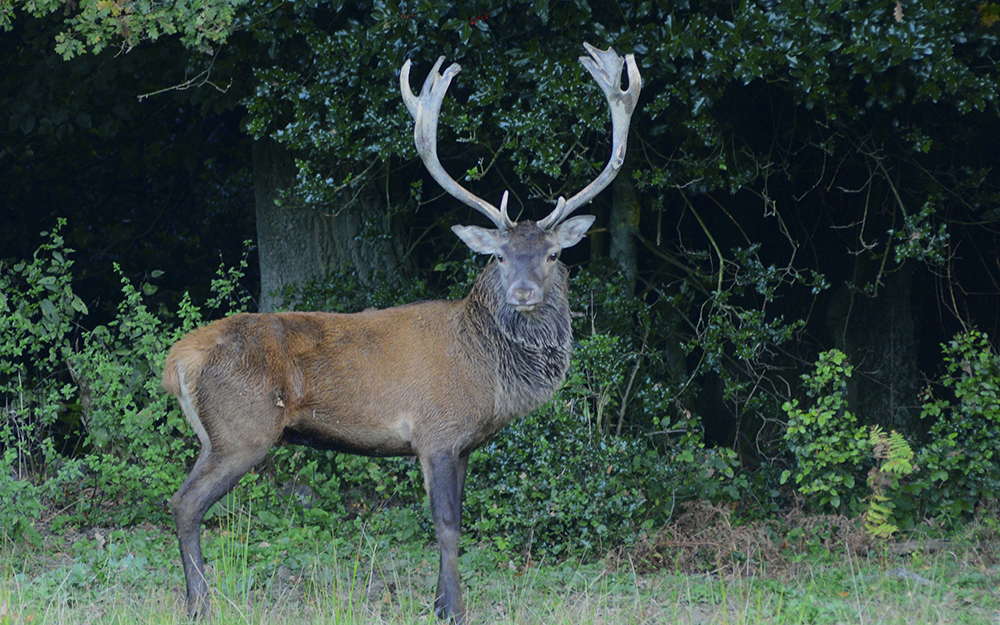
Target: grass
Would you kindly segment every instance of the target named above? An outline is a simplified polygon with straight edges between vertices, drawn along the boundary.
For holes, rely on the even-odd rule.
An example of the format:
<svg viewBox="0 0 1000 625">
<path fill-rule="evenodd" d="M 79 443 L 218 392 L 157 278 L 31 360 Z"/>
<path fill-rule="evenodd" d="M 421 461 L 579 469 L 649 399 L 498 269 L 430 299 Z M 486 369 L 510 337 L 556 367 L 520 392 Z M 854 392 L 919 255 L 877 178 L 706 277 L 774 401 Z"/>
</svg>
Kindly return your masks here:
<svg viewBox="0 0 1000 625">
<path fill-rule="evenodd" d="M 461 565 L 471 623 L 603 624 L 898 623 L 1000 623 L 1000 570 L 993 532 L 985 541 L 971 528 L 967 535 L 932 552 L 918 550 L 891 557 L 885 548 L 859 553 L 853 545 L 806 541 L 804 549 L 786 549 L 782 557 L 750 566 L 717 567 L 709 555 L 701 559 L 702 571 L 679 555 L 685 548 L 672 546 L 673 566 L 646 573 L 649 551 L 619 552 L 598 563 L 534 563 L 519 567 L 493 548 L 466 543 Z M 247 516 L 234 516 L 204 534 L 216 622 L 227 624 L 275 623 L 372 624 L 434 623 L 431 606 L 438 559 L 433 545 L 362 532 L 349 540 L 276 532 L 262 540 Z M 0 625 L 48 623 L 185 623 L 182 573 L 172 532 L 166 528 L 147 527 L 112 531 L 97 529 L 49 536 L 39 545 L 5 543 L 0 550 Z"/>
</svg>

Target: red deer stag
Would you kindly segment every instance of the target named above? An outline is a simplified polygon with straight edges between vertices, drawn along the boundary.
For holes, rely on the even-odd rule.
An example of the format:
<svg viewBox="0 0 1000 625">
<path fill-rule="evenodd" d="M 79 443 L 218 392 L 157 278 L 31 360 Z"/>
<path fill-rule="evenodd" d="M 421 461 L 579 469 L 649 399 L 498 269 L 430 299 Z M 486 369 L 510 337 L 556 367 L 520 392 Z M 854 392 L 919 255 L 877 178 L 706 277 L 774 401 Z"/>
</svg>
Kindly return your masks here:
<svg viewBox="0 0 1000 625">
<path fill-rule="evenodd" d="M 631 115 L 640 92 L 641 78 L 633 56 L 627 56 L 629 89 L 620 89 L 624 60 L 612 50 L 602 51 L 586 44 L 588 55 L 580 59 L 604 91 L 611 109 L 613 140 L 611 160 L 597 178 L 571 199 L 560 198 L 553 212 L 541 221 L 515 223 L 508 217 L 506 192 L 500 210 L 464 189 L 443 170 L 436 153 L 437 120 L 447 88 L 461 67 L 454 63 L 441 75 L 439 58 L 417 98 L 409 88 L 409 60 L 401 68 L 402 97 L 415 120 L 414 138 L 418 154 L 436 181 L 456 198 L 486 215 L 497 229 L 453 225 L 453 230 L 474 252 L 494 255 L 464 300 L 426 302 L 353 314 L 293 312 L 274 314 L 238 314 L 197 329 L 172 346 L 166 361 L 162 385 L 178 402 L 201 442 L 201 453 L 184 484 L 171 500 L 187 587 L 187 607 L 191 616 L 206 615 L 209 604 L 199 532 L 205 513 L 280 441 L 373 456 L 418 456 L 440 548 L 440 569 L 435 607 L 438 615 L 462 624 L 465 614 L 457 563 L 464 484 L 469 456 L 512 420 L 545 404 L 563 381 L 571 359 L 571 328 L 567 292 L 567 269 L 558 260 L 562 250 L 578 243 L 593 223 L 594 216 L 568 216 L 613 181 L 624 159 Z"/>
</svg>

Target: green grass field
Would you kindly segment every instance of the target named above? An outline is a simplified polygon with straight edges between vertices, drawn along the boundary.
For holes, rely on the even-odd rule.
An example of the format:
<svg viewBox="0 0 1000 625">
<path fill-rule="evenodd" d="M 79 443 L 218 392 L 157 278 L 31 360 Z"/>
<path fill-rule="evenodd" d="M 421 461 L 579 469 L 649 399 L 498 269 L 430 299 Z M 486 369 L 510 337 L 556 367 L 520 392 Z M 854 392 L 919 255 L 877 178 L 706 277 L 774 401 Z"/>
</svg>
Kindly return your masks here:
<svg viewBox="0 0 1000 625">
<path fill-rule="evenodd" d="M 862 545 L 855 534 L 815 530 L 830 525 L 829 519 L 809 520 L 786 532 L 779 523 L 728 527 L 725 518 L 688 532 L 681 522 L 632 548 L 615 550 L 596 563 L 534 561 L 523 553 L 516 562 L 493 547 L 465 543 L 461 567 L 471 622 L 535 624 L 726 623 L 1000 623 L 1000 558 L 995 521 L 971 526 L 963 535 L 944 541 Z M 437 567 L 435 546 L 419 538 L 401 542 L 394 536 L 352 530 L 350 539 L 290 532 L 264 532 L 241 520 L 206 529 L 203 537 L 217 623 L 395 624 L 436 622 L 431 610 Z M 145 527 L 120 530 L 70 528 L 29 544 L 6 541 L 0 553 L 0 625 L 48 623 L 184 623 L 183 577 L 171 528 Z"/>
</svg>

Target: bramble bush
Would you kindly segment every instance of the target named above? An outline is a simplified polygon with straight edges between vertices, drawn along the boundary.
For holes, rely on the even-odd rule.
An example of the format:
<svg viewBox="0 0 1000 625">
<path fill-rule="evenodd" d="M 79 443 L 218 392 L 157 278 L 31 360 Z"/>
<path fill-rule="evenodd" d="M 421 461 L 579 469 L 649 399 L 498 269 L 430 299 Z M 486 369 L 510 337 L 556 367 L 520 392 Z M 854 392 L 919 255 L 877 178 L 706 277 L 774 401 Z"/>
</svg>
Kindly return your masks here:
<svg viewBox="0 0 1000 625">
<path fill-rule="evenodd" d="M 65 375 L 65 359 L 69 355 L 74 317 L 87 312 L 87 306 L 72 293 L 71 261 L 68 257 L 60 231 L 65 222 L 60 220 L 52 232 L 41 233 L 47 239 L 29 260 L 6 266 L 0 263 L 0 391 L 4 416 L 0 439 L 3 454 L 0 463 L 0 523 L 13 536 L 38 536 L 32 526 L 44 509 L 43 500 L 57 495 L 62 488 L 76 484 L 83 470 L 78 459 L 64 459 L 61 433 L 79 421 L 79 413 L 72 405 L 75 389 Z"/>
<path fill-rule="evenodd" d="M 200 314 L 186 296 L 181 302 L 177 317 L 179 326 L 167 326 L 145 306 L 141 293 L 122 275 L 122 299 L 116 319 L 81 335 L 78 347 L 67 354 L 66 362 L 77 389 L 84 429 L 82 442 L 84 474 L 81 484 L 88 490 L 74 501 L 76 516 L 98 523 L 108 516 L 117 523 L 132 524 L 148 518 L 163 522 L 163 501 L 179 488 L 183 480 L 182 468 L 197 452 L 184 435 L 187 430 L 184 417 L 160 388 L 160 376 L 167 348 L 175 340 L 201 322 Z"/>
<path fill-rule="evenodd" d="M 177 490 L 185 475 L 185 463 L 196 453 L 190 430 L 178 408 L 170 403 L 158 384 L 166 350 L 172 342 L 204 321 L 199 309 L 185 296 L 175 314 L 153 313 L 142 298 L 155 292 L 156 286 L 148 283 L 137 289 L 122 275 L 122 298 L 115 320 L 87 331 L 82 324 L 89 309 L 72 290 L 72 250 L 66 248 L 60 231 L 66 222 L 60 220 L 30 261 L 15 263 L 0 272 L 0 380 L 5 418 L 0 438 L 4 451 L 0 466 L 0 520 L 11 536 L 38 537 L 34 525 L 46 508 L 59 510 L 52 523 L 54 530 L 68 523 L 132 524 L 142 520 L 167 522 L 165 500 Z M 243 274 L 221 271 L 213 286 L 217 296 L 206 304 L 214 307 L 239 301 L 232 288 Z"/>
</svg>

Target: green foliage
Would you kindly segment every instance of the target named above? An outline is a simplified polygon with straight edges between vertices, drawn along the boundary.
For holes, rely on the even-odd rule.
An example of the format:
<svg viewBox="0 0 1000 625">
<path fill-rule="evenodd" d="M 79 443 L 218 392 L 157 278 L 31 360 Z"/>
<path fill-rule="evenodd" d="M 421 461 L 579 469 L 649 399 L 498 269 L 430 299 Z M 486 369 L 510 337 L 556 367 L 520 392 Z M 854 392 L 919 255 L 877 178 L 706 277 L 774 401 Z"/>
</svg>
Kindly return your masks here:
<svg viewBox="0 0 1000 625">
<path fill-rule="evenodd" d="M 745 248 L 734 248 L 732 262 L 720 257 L 709 263 L 709 254 L 696 255 L 702 262 L 695 275 L 702 284 L 708 295 L 695 335 L 686 348 L 691 351 L 698 349 L 705 351 L 707 364 L 717 367 L 727 350 L 734 351 L 737 359 L 753 362 L 766 352 L 789 341 L 797 330 L 804 326 L 805 319 L 786 320 L 782 316 L 770 314 L 769 309 L 782 288 L 798 285 L 808 287 L 816 294 L 829 287 L 821 275 L 799 272 L 792 266 L 780 267 L 762 262 L 760 244 L 753 244 Z"/>
<path fill-rule="evenodd" d="M 899 495 L 900 481 L 914 472 L 915 468 L 913 464 L 914 453 L 904 437 L 894 430 L 887 434 L 878 426 L 870 426 L 869 431 L 869 442 L 873 457 L 882 462 L 869 471 L 867 483 L 872 492 L 868 501 L 868 507 L 864 515 L 864 526 L 866 531 L 876 538 L 887 539 L 900 529 L 891 517 L 896 506 L 892 500 Z"/>
<path fill-rule="evenodd" d="M 785 440 L 796 461 L 796 470 L 784 470 L 780 482 L 785 483 L 793 474 L 799 491 L 804 495 L 816 495 L 808 499 L 809 505 L 818 510 L 839 511 L 843 509 L 857 511 L 859 498 L 855 490 L 856 476 L 870 449 L 866 428 L 857 426 L 855 418 L 847 408 L 847 381 L 853 370 L 842 351 L 832 350 L 821 354 L 813 373 L 802 375 L 806 393 L 812 400 L 812 406 L 806 409 L 799 408 L 799 402 L 796 398 L 782 406 L 788 417 Z"/>
<path fill-rule="evenodd" d="M 578 408 L 600 433 L 618 436 L 630 430 L 635 434 L 658 430 L 678 412 L 674 401 L 683 390 L 676 373 L 684 368 L 683 355 L 674 332 L 679 322 L 676 308 L 664 300 L 650 302 L 631 293 L 627 278 L 610 263 L 598 261 L 582 269 L 571 279 L 570 298 L 572 310 L 585 312 L 574 319 L 574 335 L 578 337 L 564 393 L 583 401 Z"/>
<path fill-rule="evenodd" d="M 0 336 L 0 390 L 6 417 L 0 435 L 4 450 L 0 463 L 0 518 L 13 536 L 33 535 L 32 525 L 46 506 L 58 502 L 62 514 L 55 525 L 76 521 L 132 523 L 142 520 L 166 521 L 164 500 L 178 488 L 184 477 L 184 461 L 194 455 L 190 429 L 177 407 L 168 402 L 159 381 L 166 349 L 177 338 L 203 322 L 199 309 L 187 297 L 182 300 L 172 324 L 167 324 L 144 304 L 144 296 L 155 292 L 155 285 L 145 284 L 140 291 L 122 275 L 122 299 L 115 319 L 86 332 L 79 317 L 88 311 L 72 290 L 71 255 L 59 233 L 62 220 L 29 262 L 18 263 L 0 273 Z M 216 304 L 230 297 L 242 273 L 220 271 Z"/>
<path fill-rule="evenodd" d="M 937 398 L 930 389 L 926 390 L 921 416 L 934 419 L 930 429 L 928 444 L 919 451 L 916 464 L 921 467 L 921 494 L 930 510 L 948 520 L 958 520 L 982 503 L 994 500 L 1000 487 L 1000 463 L 997 434 L 1000 430 L 1000 358 L 990 344 L 986 335 L 974 330 L 957 336 L 942 348 L 947 372 L 941 380 L 944 392 L 953 395 L 954 399 Z"/>
<path fill-rule="evenodd" d="M 813 406 L 803 411 L 795 399 L 784 406 L 789 418 L 785 439 L 796 460 L 796 469 L 783 471 L 782 484 L 794 475 L 799 492 L 807 496 L 807 505 L 822 510 L 864 512 L 865 529 L 875 537 L 887 538 L 900 529 L 912 529 L 929 516 L 948 526 L 966 518 L 984 502 L 991 501 L 1000 483 L 1000 463 L 997 459 L 997 434 L 1000 430 L 1000 361 L 986 336 L 974 330 L 957 336 L 943 348 L 947 372 L 940 384 L 955 400 L 936 398 L 929 388 L 925 393 L 921 416 L 933 419 L 925 443 L 912 448 L 903 433 L 894 430 L 887 434 L 880 426 L 860 427 L 846 407 L 846 383 L 852 369 L 840 351 L 822 353 L 813 374 L 804 376 L 807 394 L 813 399 Z M 870 452 L 876 463 L 869 471 L 866 485 L 870 491 L 867 496 L 855 477 Z M 859 503 L 867 498 L 867 507 Z"/>
<path fill-rule="evenodd" d="M 649 503 L 648 485 L 666 482 L 662 463 L 655 452 L 639 440 L 603 436 L 581 420 L 571 401 L 559 398 L 547 407 L 508 426 L 501 435 L 473 454 L 466 492 L 465 527 L 505 551 L 513 551 L 536 558 L 547 556 L 601 556 L 611 545 L 632 540 L 641 528 L 650 526 L 656 513 Z"/>
<path fill-rule="evenodd" d="M 373 276 L 372 287 L 366 287 L 361 284 L 356 271 L 351 268 L 332 273 L 321 280 L 311 280 L 302 285 L 294 284 L 286 285 L 281 294 L 282 308 L 288 308 L 294 305 L 297 310 L 317 310 L 329 312 L 359 312 L 369 308 L 382 309 L 428 298 L 429 289 L 427 282 L 419 279 L 401 283 L 384 275 Z M 451 275 L 453 266 L 442 270 Z M 461 282 L 467 292 L 469 283 Z"/>
<path fill-rule="evenodd" d="M 0 493 L 0 524 L 16 536 L 33 533 L 32 526 L 43 508 L 41 499 L 77 483 L 81 474 L 80 461 L 62 462 L 66 431 L 80 423 L 79 407 L 75 400 L 75 389 L 66 376 L 65 360 L 71 353 L 71 343 L 76 316 L 87 312 L 87 306 L 72 292 L 71 251 L 65 248 L 61 230 L 65 223 L 60 219 L 51 233 L 41 233 L 49 240 L 40 246 L 30 261 L 17 262 L 10 266 L 0 262 L 0 393 L 4 417 L 0 432 Z"/>
<path fill-rule="evenodd" d="M 785 439 L 798 464 L 795 471 L 787 470 L 782 474 L 782 484 L 794 475 L 800 493 L 813 496 L 806 501 L 817 509 L 864 511 L 865 529 L 875 537 L 887 538 L 900 528 L 911 529 L 929 516 L 947 525 L 963 520 L 984 502 L 992 500 L 1000 483 L 1000 463 L 997 459 L 997 434 L 1000 430 L 1000 361 L 985 335 L 975 330 L 957 336 L 944 347 L 946 373 L 940 384 L 955 400 L 936 398 L 929 388 L 925 393 L 921 416 L 933 419 L 925 444 L 912 448 L 902 433 L 893 430 L 887 435 L 880 426 L 859 427 L 846 407 L 846 381 L 852 371 L 841 352 L 822 353 L 813 374 L 804 376 L 807 394 L 815 401 L 812 407 L 803 411 L 794 399 L 784 407 L 789 418 Z M 876 462 L 867 475 L 868 496 L 854 478 L 870 452 Z M 867 498 L 867 508 L 858 503 Z"/>
<path fill-rule="evenodd" d="M 187 46 L 207 53 L 224 42 L 236 26 L 235 21 L 237 11 L 249 4 L 248 0 L 214 0 L 195 3 L 116 2 L 109 0 L 85 0 L 69 7 L 58 0 L 34 0 L 25 2 L 4 2 L 0 9 L 0 30 L 10 30 L 14 12 L 18 9 L 37 17 L 61 10 L 67 17 L 63 30 L 56 38 L 56 51 L 66 60 L 85 53 L 98 53 L 108 47 L 121 48 L 126 51 L 145 41 L 154 41 L 164 36 L 178 35 Z"/>
<path fill-rule="evenodd" d="M 228 267 L 221 263 L 216 272 L 216 276 L 211 282 L 211 291 L 213 295 L 206 301 L 205 306 L 214 311 L 229 311 L 225 314 L 230 314 L 249 311 L 251 299 L 249 292 L 240 284 L 248 269 L 248 257 L 249 251 L 253 246 L 253 241 L 248 239 L 243 241 L 244 253 L 237 265 Z M 179 315 L 183 325 L 178 336 L 188 333 L 195 326 L 189 323 L 189 312 L 190 304 L 186 295 L 180 306 Z M 163 271 L 154 272 L 153 278 L 158 277 Z M 147 294 L 153 294 L 147 290 Z"/>
<path fill-rule="evenodd" d="M 909 258 L 918 259 L 928 263 L 940 266 L 946 263 L 950 239 L 946 223 L 935 224 L 933 219 L 938 211 L 934 201 L 928 200 L 918 214 L 906 216 L 903 230 L 896 232 L 890 228 L 888 235 L 894 235 L 898 243 L 895 249 L 897 263 Z"/>
<path fill-rule="evenodd" d="M 619 335 L 596 333 L 579 340 L 574 351 L 574 363 L 567 385 L 569 391 L 589 401 L 583 404 L 585 413 L 592 413 L 592 419 L 588 414 L 588 421 L 593 421 L 595 429 L 603 435 L 608 435 L 624 414 L 621 404 L 629 399 L 626 394 L 629 390 L 626 385 L 630 368 L 634 368 L 637 352 L 624 348 L 627 339 Z"/>
<path fill-rule="evenodd" d="M 122 298 L 116 319 L 85 334 L 78 349 L 67 356 L 67 363 L 79 391 L 85 435 L 81 443 L 87 451 L 84 464 L 89 470 L 85 483 L 95 489 L 96 497 L 78 499 L 76 513 L 98 520 L 108 497 L 123 508 L 112 513 L 120 522 L 131 523 L 144 519 L 161 519 L 164 499 L 178 489 L 183 479 L 182 464 L 195 454 L 185 437 L 188 429 L 184 418 L 160 388 L 160 376 L 167 348 L 177 338 L 201 322 L 197 309 L 186 299 L 181 303 L 179 328 L 164 328 L 161 320 L 145 306 L 142 293 L 122 276 Z"/>
</svg>

